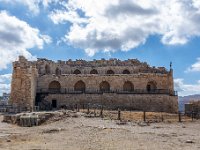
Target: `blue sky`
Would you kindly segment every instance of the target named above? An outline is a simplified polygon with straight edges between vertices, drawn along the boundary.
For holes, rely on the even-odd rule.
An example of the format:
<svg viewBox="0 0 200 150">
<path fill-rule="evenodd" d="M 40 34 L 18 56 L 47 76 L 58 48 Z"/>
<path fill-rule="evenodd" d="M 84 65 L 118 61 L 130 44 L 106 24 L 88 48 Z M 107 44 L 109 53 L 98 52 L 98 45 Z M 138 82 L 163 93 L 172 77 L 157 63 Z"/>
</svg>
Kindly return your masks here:
<svg viewBox="0 0 200 150">
<path fill-rule="evenodd" d="M 12 63 L 19 55 L 23 55 L 30 60 L 38 58 L 46 58 L 54 60 L 81 59 L 92 60 L 90 59 L 113 58 L 125 59 L 134 58 L 138 58 L 139 60 L 148 62 L 151 66 L 163 66 L 169 69 L 170 60 L 173 64 L 175 89 L 179 91 L 179 95 L 200 94 L 200 25 L 200 0 L 171 0 L 167 1 L 161 0 L 151 0 L 153 1 L 140 0 L 136 2 L 133 0 L 113 0 L 111 1 L 103 0 L 14 0 L 0 0 L 0 60 L 0 96 L 2 92 L 9 92 L 10 88 L 10 82 L 12 70 Z"/>
</svg>

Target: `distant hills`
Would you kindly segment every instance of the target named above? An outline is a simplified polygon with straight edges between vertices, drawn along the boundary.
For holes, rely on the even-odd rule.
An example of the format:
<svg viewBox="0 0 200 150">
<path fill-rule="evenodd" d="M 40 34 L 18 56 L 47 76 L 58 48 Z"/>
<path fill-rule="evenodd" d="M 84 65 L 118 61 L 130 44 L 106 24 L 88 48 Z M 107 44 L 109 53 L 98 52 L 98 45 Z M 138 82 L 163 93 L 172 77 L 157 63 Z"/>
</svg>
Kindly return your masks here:
<svg viewBox="0 0 200 150">
<path fill-rule="evenodd" d="M 179 96 L 178 98 L 179 104 L 179 111 L 184 111 L 184 104 L 187 103 L 192 100 L 196 100 L 194 101 L 200 100 L 200 95 L 198 94 L 196 95 L 183 96 Z"/>
</svg>

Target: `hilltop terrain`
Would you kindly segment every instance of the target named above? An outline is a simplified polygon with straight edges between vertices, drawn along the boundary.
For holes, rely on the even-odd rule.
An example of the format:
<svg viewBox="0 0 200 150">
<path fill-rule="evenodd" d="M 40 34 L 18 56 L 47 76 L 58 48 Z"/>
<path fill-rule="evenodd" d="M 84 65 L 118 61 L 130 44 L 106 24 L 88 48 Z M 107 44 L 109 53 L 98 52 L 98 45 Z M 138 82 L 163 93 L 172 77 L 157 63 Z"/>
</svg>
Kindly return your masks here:
<svg viewBox="0 0 200 150">
<path fill-rule="evenodd" d="M 189 149 L 196 150 L 200 149 L 200 129 L 200 121 L 192 121 L 179 123 L 177 122 L 154 123 L 134 122 L 134 121 L 123 124 L 116 120 L 111 120 L 107 118 L 91 118 L 85 117 L 83 113 L 76 113 L 76 115 L 63 117 L 62 119 L 55 118 L 40 126 L 32 127 L 21 127 L 14 125 L 8 124 L 0 121 L 0 149 L 7 150 L 25 150 L 29 149 L 34 150 L 43 150 L 41 149 L 50 150 L 123 150 L 162 150 L 187 150 Z M 2 121 L 2 115 L 0 118 Z"/>
</svg>

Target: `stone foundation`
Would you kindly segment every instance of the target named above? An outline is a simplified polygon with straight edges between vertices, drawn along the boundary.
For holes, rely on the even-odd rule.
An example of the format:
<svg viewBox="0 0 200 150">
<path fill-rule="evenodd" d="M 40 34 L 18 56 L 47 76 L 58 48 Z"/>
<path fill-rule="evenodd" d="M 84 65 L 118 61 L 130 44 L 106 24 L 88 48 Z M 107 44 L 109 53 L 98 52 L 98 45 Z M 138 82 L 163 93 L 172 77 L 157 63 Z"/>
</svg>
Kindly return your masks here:
<svg viewBox="0 0 200 150">
<path fill-rule="evenodd" d="M 58 108 L 65 105 L 70 106 L 78 104 L 82 107 L 83 104 L 90 104 L 91 106 L 98 105 L 103 105 L 105 108 L 114 109 L 120 108 L 123 109 L 140 110 L 151 111 L 166 112 L 175 113 L 178 111 L 178 107 L 177 96 L 171 96 L 159 94 L 121 94 L 109 93 L 106 93 L 102 94 L 51 94 L 45 97 L 45 100 L 52 104 L 52 100 L 56 100 L 57 102 L 57 106 Z"/>
</svg>

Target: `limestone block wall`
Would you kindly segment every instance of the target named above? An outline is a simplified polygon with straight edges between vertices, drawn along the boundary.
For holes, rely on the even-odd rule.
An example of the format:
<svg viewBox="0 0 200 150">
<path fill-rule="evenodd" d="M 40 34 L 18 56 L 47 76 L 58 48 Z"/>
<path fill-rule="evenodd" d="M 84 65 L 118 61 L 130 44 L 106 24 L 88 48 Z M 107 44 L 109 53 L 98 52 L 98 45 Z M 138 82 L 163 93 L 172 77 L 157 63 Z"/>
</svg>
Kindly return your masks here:
<svg viewBox="0 0 200 150">
<path fill-rule="evenodd" d="M 69 105 L 67 106 L 78 104 L 80 105 L 85 104 L 89 104 L 94 105 L 98 104 L 111 109 L 115 109 L 119 108 L 136 110 L 155 111 L 162 111 L 166 112 L 175 113 L 178 111 L 178 105 L 177 96 L 172 96 L 159 94 L 153 95 L 155 94 L 118 94 L 114 93 L 114 94 L 105 93 L 103 94 L 51 94 L 45 97 L 46 102 L 47 101 L 51 104 L 53 100 L 57 100 L 57 106 L 60 107 L 64 105 Z"/>
<path fill-rule="evenodd" d="M 52 104 L 52 100 L 56 100 L 58 107 L 63 105 L 86 104 L 90 103 L 91 104 L 98 104 L 106 106 L 106 107 L 115 109 L 118 108 L 126 108 L 135 110 L 158 111 L 173 112 L 173 113 L 178 111 L 178 96 L 173 96 L 169 94 L 124 94 L 114 93 L 92 94 L 86 94 L 50 94 L 43 99 Z M 49 84 L 53 81 L 58 81 L 60 84 L 62 89 L 68 89 L 73 91 L 75 84 L 79 81 L 83 81 L 85 84 L 86 91 L 92 89 L 100 90 L 100 86 L 99 86 L 102 81 L 107 81 L 110 85 L 110 90 L 114 90 L 123 91 L 123 85 L 126 81 L 130 81 L 134 86 L 134 90 L 146 90 L 148 82 L 153 81 L 156 85 L 156 89 L 165 89 L 173 91 L 173 77 L 171 73 L 166 74 L 152 73 L 140 73 L 136 74 L 116 74 L 112 75 L 94 74 L 80 74 L 76 75 L 72 74 L 67 74 L 58 76 L 54 75 L 44 75 L 39 77 L 37 81 L 37 90 L 44 89 L 49 89 Z"/>
<path fill-rule="evenodd" d="M 139 73 L 141 74 L 131 74 L 125 75 L 127 74 L 116 75 L 112 75 L 86 74 L 88 75 L 81 74 L 75 75 L 71 74 L 58 76 L 54 75 L 45 75 L 38 77 L 37 82 L 37 89 L 47 89 L 49 88 L 49 84 L 53 81 L 58 81 L 60 84 L 62 89 L 63 88 L 73 90 L 76 82 L 80 81 L 80 80 L 84 82 L 86 86 L 86 90 L 93 89 L 99 90 L 99 86 L 102 81 L 107 81 L 110 85 L 111 90 L 122 90 L 124 82 L 129 81 L 134 85 L 134 89 L 138 89 L 145 90 L 148 82 L 153 81 L 156 83 L 156 88 L 159 89 L 166 89 L 173 90 L 173 81 L 169 81 L 174 79 L 168 76 L 170 76 L 170 74 L 157 74 L 153 73 L 149 74 Z"/>
</svg>

